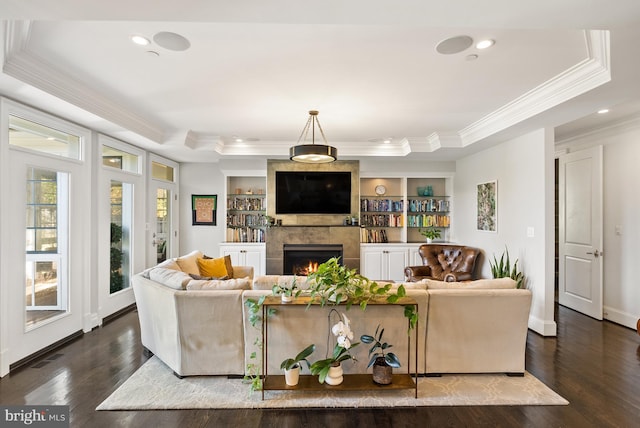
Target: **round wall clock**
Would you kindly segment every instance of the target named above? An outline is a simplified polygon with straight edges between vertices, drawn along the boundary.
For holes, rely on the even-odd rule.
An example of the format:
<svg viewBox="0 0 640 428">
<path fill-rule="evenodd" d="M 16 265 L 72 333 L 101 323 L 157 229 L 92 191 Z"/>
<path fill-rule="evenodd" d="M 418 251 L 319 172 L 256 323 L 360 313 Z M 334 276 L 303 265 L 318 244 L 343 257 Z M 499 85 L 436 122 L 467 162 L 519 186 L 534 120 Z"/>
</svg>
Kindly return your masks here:
<svg viewBox="0 0 640 428">
<path fill-rule="evenodd" d="M 375 187 L 375 191 L 376 195 L 382 196 L 383 195 L 386 193 L 386 187 L 383 185 L 378 185 Z"/>
</svg>

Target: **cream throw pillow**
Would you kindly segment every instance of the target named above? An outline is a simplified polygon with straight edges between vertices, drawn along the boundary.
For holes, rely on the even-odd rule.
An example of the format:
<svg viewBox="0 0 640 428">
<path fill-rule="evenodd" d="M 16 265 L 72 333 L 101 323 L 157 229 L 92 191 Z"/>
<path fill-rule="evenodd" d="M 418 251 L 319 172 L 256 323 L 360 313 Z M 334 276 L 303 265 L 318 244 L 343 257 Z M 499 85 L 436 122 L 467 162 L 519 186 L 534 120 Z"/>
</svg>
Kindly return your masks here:
<svg viewBox="0 0 640 428">
<path fill-rule="evenodd" d="M 150 280 L 154 281 L 176 290 L 183 290 L 192 279 L 188 274 L 179 270 L 168 269 L 166 268 L 155 268 L 150 270 L 149 274 Z"/>
<path fill-rule="evenodd" d="M 182 271 L 188 274 L 200 274 L 200 272 L 197 263 L 197 259 L 202 257 L 202 253 L 200 251 L 196 250 L 184 256 L 177 258 L 176 261 Z"/>
</svg>

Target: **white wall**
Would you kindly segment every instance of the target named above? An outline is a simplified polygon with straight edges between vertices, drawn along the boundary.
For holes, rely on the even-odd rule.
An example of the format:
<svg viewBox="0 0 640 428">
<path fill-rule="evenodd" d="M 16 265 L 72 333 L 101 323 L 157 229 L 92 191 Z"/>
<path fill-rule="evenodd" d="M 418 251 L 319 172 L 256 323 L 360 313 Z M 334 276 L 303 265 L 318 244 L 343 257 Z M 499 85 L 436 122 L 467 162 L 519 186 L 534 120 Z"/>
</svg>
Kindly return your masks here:
<svg viewBox="0 0 640 428">
<path fill-rule="evenodd" d="M 604 223 L 603 228 L 604 247 L 603 272 L 604 318 L 634 329 L 640 316 L 640 288 L 637 283 L 640 276 L 640 264 L 637 260 L 640 250 L 640 199 L 637 195 L 640 182 L 640 117 L 625 123 L 580 136 L 559 145 L 561 150 L 574 151 L 598 145 L 603 145 L 603 179 L 604 183 L 603 212 Z"/>
<path fill-rule="evenodd" d="M 452 223 L 456 224 L 457 240 L 461 243 L 482 249 L 484 253 L 481 269 L 482 277 L 491 277 L 489 261 L 494 255 L 499 258 L 506 246 L 512 259 L 519 259 L 518 265 L 525 275 L 525 286 L 534 292 L 528 327 L 543 335 L 556 335 L 556 328 L 553 311 L 554 279 L 554 207 L 553 136 L 551 131 L 540 129 L 457 161 L 454 188 L 455 209 L 452 215 Z M 482 182 L 497 180 L 498 206 L 498 224 L 496 233 L 476 230 L 476 186 Z M 528 237 L 528 228 L 533 228 L 533 237 Z"/>
</svg>

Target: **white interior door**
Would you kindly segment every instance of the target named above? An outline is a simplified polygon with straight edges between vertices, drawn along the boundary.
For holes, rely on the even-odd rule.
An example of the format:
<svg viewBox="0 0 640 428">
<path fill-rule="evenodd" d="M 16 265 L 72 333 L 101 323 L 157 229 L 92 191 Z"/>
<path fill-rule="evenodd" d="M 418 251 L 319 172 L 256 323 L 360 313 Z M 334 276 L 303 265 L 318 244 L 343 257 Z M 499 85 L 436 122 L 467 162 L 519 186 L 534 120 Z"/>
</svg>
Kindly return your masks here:
<svg viewBox="0 0 640 428">
<path fill-rule="evenodd" d="M 597 319 L 601 320 L 603 309 L 602 272 L 602 219 L 602 146 L 560 156 L 559 162 L 559 303 Z"/>
</svg>

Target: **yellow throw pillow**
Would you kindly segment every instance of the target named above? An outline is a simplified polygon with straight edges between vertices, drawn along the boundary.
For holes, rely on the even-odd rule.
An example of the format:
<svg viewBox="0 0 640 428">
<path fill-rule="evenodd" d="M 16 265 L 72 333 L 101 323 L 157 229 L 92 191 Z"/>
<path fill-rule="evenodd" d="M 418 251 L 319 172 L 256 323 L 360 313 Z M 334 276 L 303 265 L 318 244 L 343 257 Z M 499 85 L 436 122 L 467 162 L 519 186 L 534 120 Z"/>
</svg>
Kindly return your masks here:
<svg viewBox="0 0 640 428">
<path fill-rule="evenodd" d="M 208 277 L 223 277 L 228 275 L 228 274 L 224 257 L 219 258 L 208 259 L 198 258 L 197 262 L 200 273 L 200 275 Z"/>
<path fill-rule="evenodd" d="M 230 255 L 228 255 L 224 256 L 227 274 L 230 279 L 234 278 L 234 273 L 233 269 Z M 209 256 L 205 255 L 203 255 L 203 259 L 213 259 L 213 258 Z"/>
</svg>

